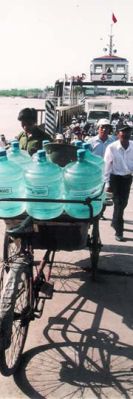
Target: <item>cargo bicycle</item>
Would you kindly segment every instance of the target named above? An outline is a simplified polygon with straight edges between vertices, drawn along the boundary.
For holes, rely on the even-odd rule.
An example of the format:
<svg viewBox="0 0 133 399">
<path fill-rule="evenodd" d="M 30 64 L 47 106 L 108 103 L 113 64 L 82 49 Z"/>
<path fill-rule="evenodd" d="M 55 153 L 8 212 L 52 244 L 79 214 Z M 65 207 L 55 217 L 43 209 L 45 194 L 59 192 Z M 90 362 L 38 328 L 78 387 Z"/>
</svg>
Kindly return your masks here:
<svg viewBox="0 0 133 399">
<path fill-rule="evenodd" d="M 102 246 L 99 231 L 99 224 L 100 214 L 93 218 L 93 208 L 91 204 L 91 198 L 87 198 L 85 201 L 69 200 L 38 200 L 42 202 L 49 201 L 56 201 L 76 203 L 82 203 L 89 206 L 90 212 L 90 218 L 82 220 L 73 218 L 64 213 L 60 217 L 50 220 L 37 220 L 25 214 L 20 217 L 20 219 L 16 218 L 6 220 L 7 229 L 5 233 L 3 255 L 3 262 L 1 271 L 0 288 L 0 362 L 0 370 L 3 375 L 8 376 L 15 373 L 19 364 L 27 335 L 30 321 L 41 317 L 43 312 L 45 301 L 47 299 L 52 299 L 54 291 L 54 286 L 50 279 L 56 251 L 65 250 L 67 251 L 78 250 L 85 248 L 89 250 L 92 270 L 92 277 L 95 281 L 100 251 Z M 35 252 L 37 248 L 45 251 L 42 259 L 37 265 L 35 261 Z M 39 201 L 30 198 L 25 201 Z M 18 198 L 19 201 L 24 199 Z"/>
</svg>

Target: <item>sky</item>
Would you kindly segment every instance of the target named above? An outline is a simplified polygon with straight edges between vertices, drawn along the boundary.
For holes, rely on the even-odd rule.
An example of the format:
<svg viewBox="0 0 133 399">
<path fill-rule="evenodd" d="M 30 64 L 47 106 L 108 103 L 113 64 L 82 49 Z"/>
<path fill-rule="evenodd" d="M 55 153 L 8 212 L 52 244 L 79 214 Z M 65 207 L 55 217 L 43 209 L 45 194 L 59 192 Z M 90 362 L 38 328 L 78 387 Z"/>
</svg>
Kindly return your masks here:
<svg viewBox="0 0 133 399">
<path fill-rule="evenodd" d="M 133 76 L 133 4 L 132 0 L 31 0 L 0 0 L 0 89 L 21 88 L 43 88 L 54 85 L 56 80 L 64 78 L 65 74 L 69 77 L 79 75 L 85 72 L 88 81 L 89 79 L 89 71 L 91 60 L 96 57 L 103 55 L 103 48 L 107 46 L 109 42 L 109 36 L 112 24 L 114 45 L 117 50 L 117 55 L 128 59 L 129 63 L 129 76 Z M 117 23 L 112 23 L 112 12 L 117 17 Z"/>
</svg>

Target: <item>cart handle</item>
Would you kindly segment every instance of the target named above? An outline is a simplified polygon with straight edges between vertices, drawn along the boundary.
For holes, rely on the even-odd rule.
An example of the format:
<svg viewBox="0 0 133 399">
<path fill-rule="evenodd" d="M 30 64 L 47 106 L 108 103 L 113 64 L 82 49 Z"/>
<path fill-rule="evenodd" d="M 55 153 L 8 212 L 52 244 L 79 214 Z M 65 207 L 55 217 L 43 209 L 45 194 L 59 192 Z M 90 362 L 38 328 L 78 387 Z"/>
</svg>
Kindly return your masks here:
<svg viewBox="0 0 133 399">
<path fill-rule="evenodd" d="M 86 205 L 89 207 L 90 211 L 90 217 L 93 218 L 93 207 L 91 202 L 95 200 L 96 201 L 101 201 L 101 199 L 99 198 L 103 192 L 104 188 L 104 184 L 101 191 L 101 192 L 96 196 L 92 198 L 88 197 L 84 200 L 75 200 L 57 199 L 49 199 L 39 198 L 41 199 L 33 198 L 5 198 L 1 199 L 0 197 L 0 202 L 2 201 L 7 202 L 5 201 L 9 202 L 10 201 L 15 202 L 19 201 L 20 202 L 31 202 L 50 203 L 48 202 L 57 203 L 63 203 L 80 204 Z"/>
<path fill-rule="evenodd" d="M 100 193 L 94 197 L 90 198 L 91 197 L 88 197 L 84 200 L 79 200 L 73 199 L 75 200 L 59 199 L 54 199 L 36 198 L 24 198 L 20 197 L 16 198 L 0 198 L 0 202 L 2 201 L 7 202 L 11 201 L 12 202 L 31 202 L 50 203 L 48 202 L 57 203 L 75 203 L 79 204 L 90 205 L 92 201 L 101 201 L 101 199 L 99 198 L 102 194 L 104 189 L 104 184 Z"/>
<path fill-rule="evenodd" d="M 36 199 L 30 198 L 6 198 L 1 199 L 0 197 L 0 203 L 1 201 L 4 202 L 29 202 L 46 203 L 52 202 L 53 203 L 74 203 L 88 205 L 90 204 L 92 200 L 98 201 L 102 201 L 100 200 L 102 199 L 94 197 L 92 198 L 88 197 L 84 200 L 73 200 L 57 199 L 40 199 L 34 198 Z"/>
</svg>

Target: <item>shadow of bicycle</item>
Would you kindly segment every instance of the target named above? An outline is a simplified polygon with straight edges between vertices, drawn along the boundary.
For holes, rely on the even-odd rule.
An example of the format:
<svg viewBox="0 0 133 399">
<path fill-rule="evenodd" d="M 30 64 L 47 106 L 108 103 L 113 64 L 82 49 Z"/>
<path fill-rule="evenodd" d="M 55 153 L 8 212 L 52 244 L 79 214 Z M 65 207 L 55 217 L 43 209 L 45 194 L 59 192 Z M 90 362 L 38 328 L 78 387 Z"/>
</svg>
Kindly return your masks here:
<svg viewBox="0 0 133 399">
<path fill-rule="evenodd" d="M 48 310 L 51 310 L 51 314 L 45 327 L 43 332 L 44 338 L 44 345 L 31 349 L 23 354 L 20 368 L 14 377 L 16 383 L 19 387 L 29 398 L 36 399 L 59 399 L 96 398 L 100 399 L 106 397 L 106 399 L 123 397 L 127 399 L 131 399 L 133 392 L 133 347 L 128 343 L 121 341 L 117 332 L 113 331 L 109 328 L 100 327 L 105 324 L 105 318 L 103 322 L 103 316 L 105 309 L 111 312 L 122 316 L 124 323 L 131 326 L 133 318 L 131 311 L 125 289 L 125 277 L 112 276 L 104 275 L 101 284 L 92 282 L 85 271 L 71 264 L 65 264 L 60 262 L 53 270 L 53 277 L 55 281 L 55 296 L 54 301 L 58 303 L 57 307 L 49 305 Z M 131 293 L 127 283 L 127 288 L 130 301 Z M 130 280 L 126 277 L 126 282 Z"/>
<path fill-rule="evenodd" d="M 79 342 L 52 343 L 35 348 L 25 353 L 22 358 L 21 367 L 15 377 L 15 381 L 19 387 L 29 398 L 36 399 L 71 398 L 75 399 L 80 398 L 100 398 L 123 397 L 128 399 L 132 397 L 133 391 L 133 351 L 132 347 L 119 341 L 119 337 L 115 333 L 108 330 L 104 330 L 100 329 L 96 332 L 90 329 L 83 332 Z"/>
</svg>

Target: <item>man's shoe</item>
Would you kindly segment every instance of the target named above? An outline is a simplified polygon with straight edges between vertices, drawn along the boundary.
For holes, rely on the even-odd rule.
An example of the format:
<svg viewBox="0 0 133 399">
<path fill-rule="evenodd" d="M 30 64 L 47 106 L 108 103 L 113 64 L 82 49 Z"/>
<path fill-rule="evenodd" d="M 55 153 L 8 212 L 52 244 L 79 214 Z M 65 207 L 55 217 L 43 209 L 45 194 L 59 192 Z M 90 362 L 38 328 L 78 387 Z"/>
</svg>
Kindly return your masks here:
<svg viewBox="0 0 133 399">
<path fill-rule="evenodd" d="M 115 235 L 115 239 L 118 241 L 124 241 L 123 236 L 119 235 Z"/>
</svg>

